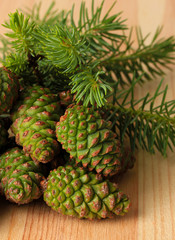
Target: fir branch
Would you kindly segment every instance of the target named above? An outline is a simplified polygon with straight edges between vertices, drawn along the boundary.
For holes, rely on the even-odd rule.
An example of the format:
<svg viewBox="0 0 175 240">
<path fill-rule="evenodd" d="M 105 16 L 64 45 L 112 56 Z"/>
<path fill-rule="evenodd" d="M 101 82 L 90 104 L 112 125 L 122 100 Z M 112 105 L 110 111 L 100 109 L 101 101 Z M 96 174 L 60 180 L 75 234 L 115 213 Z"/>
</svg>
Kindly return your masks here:
<svg viewBox="0 0 175 240">
<path fill-rule="evenodd" d="M 160 83 L 154 94 L 153 98 L 148 94 L 144 97 L 138 100 L 134 99 L 134 88 L 136 83 L 140 81 L 140 79 L 135 80 L 132 80 L 132 86 L 127 90 L 123 90 L 119 91 L 116 102 L 118 104 L 114 105 L 109 103 L 106 110 L 111 112 L 109 115 L 108 119 L 113 121 L 115 130 L 122 142 L 127 135 L 129 137 L 132 150 L 134 151 L 137 143 L 138 142 L 141 147 L 152 153 L 154 153 L 156 149 L 162 153 L 165 157 L 167 152 L 167 146 L 172 150 L 175 145 L 175 100 L 169 101 L 166 102 L 167 87 L 162 91 L 160 91 L 162 80 Z M 154 106 L 155 101 L 158 97 L 162 99 L 161 104 L 157 106 Z"/>
<path fill-rule="evenodd" d="M 39 41 L 40 51 L 47 58 L 49 62 L 58 68 L 63 70 L 65 72 L 73 72 L 77 67 L 81 67 L 82 64 L 84 64 L 87 57 L 86 50 L 87 52 L 87 47 L 85 46 L 85 42 L 81 39 L 78 32 L 75 28 L 69 29 L 59 24 L 57 24 L 52 27 L 46 29 L 38 28 L 37 33 L 34 33 L 35 38 Z"/>
<path fill-rule="evenodd" d="M 104 6 L 104 0 L 101 5 L 95 9 L 93 0 L 92 0 L 91 15 L 83 2 L 81 6 L 79 20 L 77 26 L 74 20 L 74 8 L 65 15 L 60 15 L 60 19 L 54 26 L 50 25 L 59 17 L 57 12 L 53 10 L 54 4 L 51 4 L 43 18 L 40 17 L 40 4 L 36 9 L 35 7 L 26 19 L 24 15 L 17 12 L 10 14 L 10 21 L 5 23 L 5 27 L 12 30 L 8 35 L 12 40 L 12 45 L 15 51 L 10 54 L 5 60 L 4 64 L 7 68 L 21 76 L 25 76 L 24 70 L 30 75 L 32 66 L 36 78 L 40 75 L 39 71 L 47 73 L 53 81 L 51 81 L 45 76 L 45 84 L 50 86 L 54 84 L 61 88 L 60 80 L 56 77 L 61 73 L 64 78 L 66 72 L 69 76 L 62 84 L 62 88 L 69 88 L 71 85 L 78 101 L 82 98 L 85 105 L 91 104 L 100 107 L 105 104 L 108 92 L 113 88 L 113 103 L 117 102 L 114 95 L 119 92 L 116 86 L 116 77 L 119 84 L 124 85 L 128 82 L 132 84 L 133 71 L 136 77 L 142 82 L 163 74 L 163 67 L 167 67 L 174 62 L 174 52 L 175 44 L 174 37 L 163 39 L 158 39 L 160 35 L 160 28 L 156 33 L 151 43 L 146 45 L 147 37 L 143 37 L 140 31 L 138 31 L 138 48 L 134 49 L 132 40 L 132 30 L 128 37 L 122 32 L 126 27 L 120 13 L 110 16 L 114 3 L 103 18 L 102 13 Z M 39 55 L 43 56 L 31 65 L 31 62 L 27 56 L 31 56 L 34 60 Z M 44 71 L 44 66 L 49 65 L 48 71 Z M 37 72 L 35 70 L 37 65 Z M 35 22 L 31 19 L 35 19 Z"/>
<path fill-rule="evenodd" d="M 116 45 L 116 50 L 114 54 L 109 55 L 105 58 L 101 60 L 100 65 L 105 67 L 106 71 L 115 75 L 115 76 L 120 82 L 122 86 L 132 82 L 133 72 L 137 78 L 142 75 L 142 78 L 140 78 L 140 82 L 142 83 L 147 80 L 151 80 L 158 76 L 161 76 L 165 74 L 165 70 L 163 69 L 170 68 L 171 64 L 175 63 L 175 39 L 173 36 L 166 38 L 159 39 L 161 32 L 162 28 L 158 28 L 154 35 L 152 40 L 150 44 L 146 44 L 147 39 L 149 34 L 145 37 L 143 37 L 140 29 L 137 29 L 137 37 L 138 47 L 136 48 L 133 47 L 134 42 L 132 42 L 132 28 L 128 38 L 124 39 L 120 44 Z"/>
<path fill-rule="evenodd" d="M 24 14 L 19 14 L 19 12 L 17 11 L 14 13 L 9 14 L 10 19 L 9 24 L 7 21 L 6 23 L 2 25 L 6 28 L 12 30 L 12 32 L 4 34 L 14 40 L 10 43 L 12 43 L 12 47 L 15 48 L 16 51 L 21 52 L 26 52 L 27 54 L 30 52 L 32 54 L 35 43 L 31 33 L 32 33 L 35 26 L 34 22 L 30 23 L 29 22 L 29 17 L 27 18 L 24 17 Z"/>
<path fill-rule="evenodd" d="M 111 16 L 111 11 L 116 3 L 115 1 L 102 18 L 102 12 L 104 9 L 104 0 L 102 1 L 100 6 L 95 9 L 94 6 L 94 0 L 92 0 L 91 9 L 91 13 L 89 16 L 89 10 L 86 6 L 85 2 L 82 2 L 80 9 L 78 24 L 74 23 L 74 12 L 73 14 L 74 6 L 72 9 L 70 14 L 71 16 L 71 24 L 76 27 L 83 39 L 85 39 L 88 46 L 88 50 L 96 59 L 100 59 L 110 53 L 114 51 L 113 42 L 117 43 L 125 39 L 125 35 L 121 32 L 127 29 L 127 26 L 124 24 L 126 20 L 121 19 L 121 12 L 118 13 Z"/>
<path fill-rule="evenodd" d="M 105 97 L 109 91 L 113 90 L 112 89 L 105 81 L 100 78 L 100 74 L 104 74 L 104 72 L 98 72 L 95 74 L 89 69 L 82 69 L 84 70 L 75 74 L 71 77 L 72 81 L 70 84 L 72 85 L 72 89 L 71 92 L 76 94 L 75 95 L 75 99 L 77 102 L 82 101 L 84 106 L 88 106 L 90 104 L 93 106 L 97 105 L 97 107 L 102 107 L 106 102 L 107 101 Z"/>
<path fill-rule="evenodd" d="M 2 61 L 3 65 L 12 72 L 19 76 L 21 72 L 27 71 L 28 66 L 27 57 L 26 59 L 26 54 L 24 52 L 18 53 L 18 52 L 16 53 L 10 53 L 10 54 L 6 56 L 5 60 Z"/>
<path fill-rule="evenodd" d="M 91 9 L 91 15 L 90 17 L 88 13 L 89 11 L 86 7 L 85 2 L 82 2 L 80 9 L 79 19 L 77 27 L 78 31 L 80 31 L 83 36 L 87 38 L 91 41 L 95 40 L 99 41 L 98 38 L 101 39 L 108 39 L 117 41 L 119 39 L 123 38 L 123 35 L 118 32 L 119 30 L 123 30 L 128 28 L 124 24 L 125 20 L 121 20 L 121 12 L 118 13 L 111 16 L 110 15 L 111 11 L 116 3 L 115 1 L 106 13 L 104 17 L 102 17 L 102 13 L 104 6 L 104 0 L 102 1 L 100 6 L 95 9 L 94 8 L 94 0 L 92 0 Z M 71 22 L 75 27 L 75 24 L 73 20 L 73 10 L 72 8 L 72 14 Z"/>
</svg>

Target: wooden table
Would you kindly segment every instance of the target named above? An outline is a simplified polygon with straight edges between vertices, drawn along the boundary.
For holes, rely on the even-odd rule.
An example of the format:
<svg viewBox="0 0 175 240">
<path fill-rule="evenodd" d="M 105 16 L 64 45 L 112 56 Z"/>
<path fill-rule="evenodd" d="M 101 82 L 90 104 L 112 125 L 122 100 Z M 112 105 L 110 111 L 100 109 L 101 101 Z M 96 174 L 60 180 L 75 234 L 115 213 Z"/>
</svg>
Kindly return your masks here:
<svg viewBox="0 0 175 240">
<path fill-rule="evenodd" d="M 175 166 L 174 153 L 168 152 L 168 158 L 164 158 L 158 153 L 155 155 L 151 155 L 144 151 L 140 150 L 137 153 L 137 163 L 133 170 L 129 171 L 119 182 L 121 189 L 130 196 L 132 203 L 132 207 L 129 213 L 124 217 L 120 217 L 110 220 L 95 221 L 79 220 L 57 214 L 48 207 L 40 200 L 34 202 L 25 206 L 17 206 L 1 199 L 0 208 L 0 240 L 81 240 L 162 240 L 171 240 L 175 239 Z M 175 33 L 175 0 L 118 0 L 113 12 L 123 11 L 123 17 L 128 19 L 128 26 L 141 26 L 144 35 L 149 32 L 153 33 L 158 25 L 165 25 L 161 36 L 169 36 Z M 13 12 L 17 8 L 21 8 L 25 6 L 31 7 L 40 1 L 34 0 L 0 0 L 0 24 L 6 19 L 9 12 Z M 175 98 L 175 66 L 172 72 L 168 71 L 164 82 L 169 84 L 168 100 Z M 136 95 L 141 97 L 148 91 L 150 92 L 155 89 L 159 82 L 157 78 L 156 80 L 145 84 L 143 88 L 138 88 Z M 78 10 L 81 0 L 57 0 L 56 5 L 59 9 L 71 7 L 72 3 L 76 2 L 75 12 Z M 51 0 L 42 0 L 42 12 L 50 5 Z M 105 4 L 106 8 L 114 1 L 112 0 L 106 0 Z M 86 4 L 90 6 L 90 0 L 86 0 Z M 96 0 L 95 3 L 99 4 L 101 0 Z M 4 31 L 1 26 L 0 32 Z"/>
</svg>

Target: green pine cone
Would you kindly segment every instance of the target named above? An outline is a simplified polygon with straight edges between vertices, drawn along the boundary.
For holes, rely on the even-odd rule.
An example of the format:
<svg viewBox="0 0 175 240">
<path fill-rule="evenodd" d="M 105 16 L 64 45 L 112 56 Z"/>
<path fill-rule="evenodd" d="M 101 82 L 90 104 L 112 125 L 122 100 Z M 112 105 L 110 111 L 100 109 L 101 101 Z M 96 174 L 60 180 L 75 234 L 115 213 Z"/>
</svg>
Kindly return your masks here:
<svg viewBox="0 0 175 240">
<path fill-rule="evenodd" d="M 16 137 L 16 142 L 23 147 L 24 152 L 28 153 L 34 161 L 38 161 L 44 163 L 51 161 L 59 151 L 60 148 L 58 143 L 56 140 L 55 130 L 56 126 L 56 122 L 59 120 L 61 112 L 60 104 L 55 94 L 50 93 L 49 89 L 38 86 L 35 86 L 23 91 L 22 92 L 19 101 L 15 107 L 12 112 L 12 117 L 13 123 L 11 128 Z"/>
<path fill-rule="evenodd" d="M 0 115 L 8 112 L 12 107 L 18 96 L 19 85 L 18 81 L 16 77 L 12 76 L 12 74 L 8 73 L 4 70 L 1 67 L 0 70 Z"/>
<path fill-rule="evenodd" d="M 20 96 L 18 100 L 18 101 L 14 107 L 11 112 L 11 117 L 13 121 L 14 121 L 21 116 L 24 115 L 32 117 L 36 117 L 36 118 L 45 120 L 58 121 L 60 117 L 61 113 L 60 103 L 58 102 L 58 98 L 56 94 L 52 94 L 48 88 L 44 88 L 40 86 L 36 85 L 29 87 L 20 92 Z"/>
<path fill-rule="evenodd" d="M 105 176 L 109 176 L 113 175 L 117 173 L 121 170 L 120 146 L 120 142 L 115 138 L 115 134 L 111 130 L 111 122 L 108 122 L 102 119 L 100 113 L 97 111 L 95 111 L 91 108 L 87 108 L 83 106 L 75 105 L 66 110 L 65 114 L 60 118 L 60 122 L 57 123 L 56 129 L 56 133 L 58 141 L 60 141 L 66 151 L 70 153 L 70 157 L 75 159 L 76 163 L 81 163 L 83 167 L 88 168 L 90 171 L 94 169 L 97 173 L 101 173 Z"/>
<path fill-rule="evenodd" d="M 8 133 L 4 125 L 4 123 L 2 119 L 0 119 L 0 151 L 2 147 L 7 143 L 8 139 Z"/>
<path fill-rule="evenodd" d="M 115 183 L 110 182 L 109 180 L 105 180 L 99 175 L 92 172 L 87 172 L 80 168 L 74 168 L 71 166 L 61 167 L 51 172 L 47 180 L 42 182 L 43 188 L 45 188 L 44 193 L 44 199 L 48 206 L 49 206 L 54 210 L 58 212 L 63 214 L 80 218 L 94 219 L 111 218 L 117 215 L 121 216 L 128 212 L 130 205 L 130 201 L 127 196 L 120 191 Z"/>
<path fill-rule="evenodd" d="M 23 204 L 28 203 L 35 199 L 38 199 L 42 194 L 42 192 L 40 188 L 40 183 L 44 178 L 41 167 L 40 166 L 35 164 L 32 159 L 24 154 L 23 150 L 20 149 L 16 147 L 8 151 L 0 156 L 0 174 L 1 188 L 7 199 L 18 204 Z"/>
<path fill-rule="evenodd" d="M 25 153 L 29 154 L 34 161 L 38 161 L 44 163 L 50 162 L 58 154 L 60 150 L 60 146 L 56 140 L 55 131 L 55 123 L 52 121 L 43 121 L 39 120 L 36 118 L 32 117 L 28 117 L 25 115 L 23 115 L 15 121 L 11 127 L 13 132 L 15 133 L 16 143 L 19 145 L 23 146 L 23 149 Z M 18 129 L 17 131 L 15 130 Z"/>
</svg>

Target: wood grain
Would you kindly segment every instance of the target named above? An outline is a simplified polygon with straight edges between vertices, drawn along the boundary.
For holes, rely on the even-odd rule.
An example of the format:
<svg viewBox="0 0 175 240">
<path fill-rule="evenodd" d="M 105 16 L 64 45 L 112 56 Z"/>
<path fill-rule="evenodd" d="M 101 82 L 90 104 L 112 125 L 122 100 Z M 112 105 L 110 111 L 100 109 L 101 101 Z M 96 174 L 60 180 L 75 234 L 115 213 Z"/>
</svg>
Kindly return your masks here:
<svg viewBox="0 0 175 240">
<path fill-rule="evenodd" d="M 152 156 L 144 151 L 139 150 L 137 154 L 137 163 L 133 170 L 128 172 L 119 182 L 120 188 L 130 196 L 132 203 L 132 207 L 127 216 L 110 220 L 96 221 L 79 220 L 59 215 L 44 204 L 41 199 L 25 206 L 17 206 L 2 199 L 0 203 L 0 240 L 83 240 L 111 240 L 115 239 L 120 240 L 168 240 L 175 239 L 175 176 L 175 168 L 174 153 L 169 153 L 167 158 L 164 158 L 158 153 Z M 128 19 L 127 22 L 128 26 L 140 26 L 145 35 L 149 32 L 153 33 L 158 25 L 165 25 L 161 36 L 169 36 L 175 34 L 175 0 L 119 0 L 112 13 L 123 11 L 123 17 Z M 7 14 L 25 6 L 31 7 L 40 1 L 34 0 L 0 0 L 0 23 L 2 23 L 8 18 Z M 169 83 L 168 99 L 175 99 L 175 68 L 173 65 L 173 71 L 167 73 L 165 84 Z M 69 9 L 73 3 L 76 3 L 75 10 L 75 16 L 77 17 L 81 0 L 56 0 L 56 6 L 60 9 Z M 138 98 L 144 95 L 148 91 L 153 92 L 159 82 L 158 78 L 157 80 L 144 84 L 144 88 L 137 88 L 136 95 Z M 50 5 L 51 1 L 42 0 L 42 13 Z M 105 4 L 106 10 L 113 1 L 113 0 L 106 0 Z M 96 0 L 94 4 L 98 5 L 102 0 Z M 90 0 L 86 0 L 86 4 L 90 6 Z M 4 30 L 1 26 L 0 31 L 2 34 Z"/>
</svg>

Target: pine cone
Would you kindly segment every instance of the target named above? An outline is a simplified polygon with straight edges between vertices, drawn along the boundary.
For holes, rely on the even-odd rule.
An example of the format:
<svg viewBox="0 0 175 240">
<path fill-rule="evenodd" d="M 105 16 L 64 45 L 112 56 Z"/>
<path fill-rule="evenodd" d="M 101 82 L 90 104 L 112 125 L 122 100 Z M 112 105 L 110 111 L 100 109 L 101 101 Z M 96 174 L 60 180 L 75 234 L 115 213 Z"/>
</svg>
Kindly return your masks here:
<svg viewBox="0 0 175 240">
<path fill-rule="evenodd" d="M 107 180 L 102 179 L 101 175 L 95 174 L 91 172 L 90 173 L 80 168 L 75 169 L 71 166 L 64 167 L 58 167 L 58 169 L 51 172 L 47 180 L 42 182 L 43 188 L 45 188 L 44 193 L 44 199 L 48 205 L 54 210 L 58 212 L 63 214 L 80 218 L 95 219 L 107 218 L 111 218 L 117 215 L 121 216 L 128 212 L 130 205 L 130 201 L 127 196 L 120 191 L 115 183 L 112 183 Z"/>
<path fill-rule="evenodd" d="M 120 142 L 115 138 L 115 134 L 111 130 L 111 122 L 108 122 L 102 119 L 100 113 L 97 111 L 95 111 L 91 108 L 87 108 L 83 106 L 75 105 L 66 110 L 65 115 L 60 118 L 60 122 L 57 123 L 56 132 L 58 141 L 60 141 L 66 151 L 70 153 L 70 157 L 74 159 L 77 163 L 81 163 L 83 167 L 87 167 L 90 171 L 94 169 L 97 173 L 101 173 L 105 176 L 110 176 L 115 174 L 121 170 L 120 146 Z"/>
<path fill-rule="evenodd" d="M 44 178 L 42 171 L 43 173 L 43 171 L 40 165 L 36 165 L 30 157 L 25 155 L 23 151 L 23 150 L 20 149 L 16 147 L 8 151 L 2 155 L 0 157 L 0 174 L 1 188 L 7 199 L 18 204 L 23 204 L 28 203 L 35 199 L 38 199 L 42 194 L 40 187 L 40 183 Z"/>
<path fill-rule="evenodd" d="M 4 70 L 1 67 L 0 69 L 0 114 L 7 113 L 12 107 L 18 96 L 19 84 L 17 78 L 12 75 L 13 74 L 8 73 Z"/>
<path fill-rule="evenodd" d="M 28 153 L 34 161 L 37 161 L 45 163 L 51 161 L 59 151 L 59 145 L 56 139 L 55 131 L 56 123 L 59 120 L 61 112 L 59 103 L 56 95 L 51 93 L 49 89 L 38 86 L 35 86 L 23 91 L 22 92 L 19 101 L 13 110 L 12 114 L 12 118 L 13 122 L 11 129 L 16 136 L 16 142 L 23 147 L 24 152 Z"/>
</svg>

